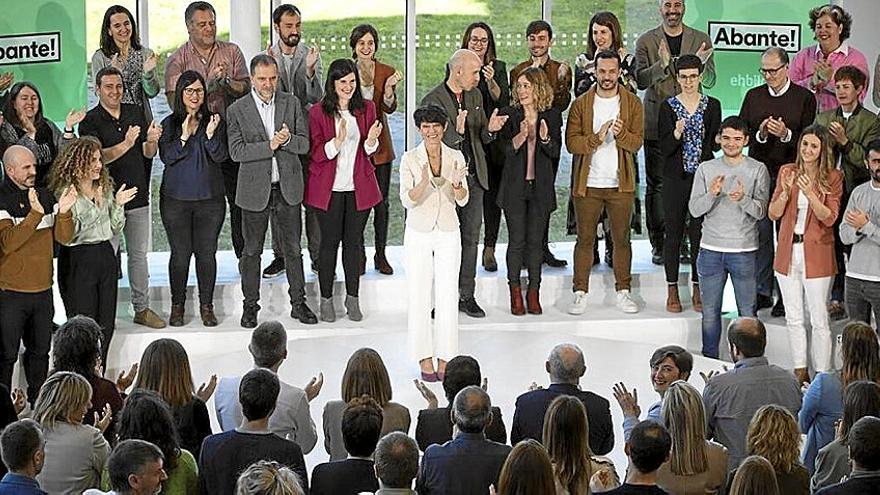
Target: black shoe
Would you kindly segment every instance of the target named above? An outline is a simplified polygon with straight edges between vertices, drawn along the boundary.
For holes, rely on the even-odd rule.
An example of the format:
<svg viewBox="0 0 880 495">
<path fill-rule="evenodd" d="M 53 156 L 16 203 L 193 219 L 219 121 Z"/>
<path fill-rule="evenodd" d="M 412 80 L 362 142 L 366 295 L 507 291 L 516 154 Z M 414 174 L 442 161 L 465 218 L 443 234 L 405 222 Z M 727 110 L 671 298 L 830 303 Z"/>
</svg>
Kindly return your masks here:
<svg viewBox="0 0 880 495">
<path fill-rule="evenodd" d="M 613 258 L 613 250 L 606 249 L 604 258 L 605 264 L 609 266 L 610 267 L 612 266 Z"/>
<path fill-rule="evenodd" d="M 783 300 L 781 296 L 771 310 L 771 316 L 776 317 L 784 317 L 786 313 Z"/>
<path fill-rule="evenodd" d="M 431 314 L 431 319 L 434 320 L 435 318 L 435 308 L 432 308 L 431 311 L 430 316 Z"/>
<path fill-rule="evenodd" d="M 459 299 L 459 311 L 465 313 L 469 316 L 475 318 L 481 318 L 486 316 L 485 311 L 479 306 L 474 298 L 472 297 L 465 299 Z"/>
<path fill-rule="evenodd" d="M 652 249 L 652 256 L 651 260 L 652 264 L 657 265 L 664 265 L 664 259 L 662 251 L 662 248 L 654 247 Z"/>
<path fill-rule="evenodd" d="M 759 310 L 773 307 L 774 305 L 772 297 L 766 295 L 758 294 L 756 300 L 756 310 Z"/>
<path fill-rule="evenodd" d="M 317 275 L 319 271 L 319 270 L 318 262 L 315 260 L 312 261 L 311 262 L 311 271 L 315 274 Z"/>
<path fill-rule="evenodd" d="M 562 259 L 556 258 L 549 250 L 544 252 L 544 256 L 543 263 L 551 267 L 555 268 L 559 268 L 567 266 L 567 261 Z"/>
<path fill-rule="evenodd" d="M 313 324 L 317 324 L 318 320 L 317 317 L 307 305 L 304 301 L 298 303 L 294 303 L 290 312 L 290 317 L 300 321 L 301 323 L 310 325 Z"/>
<path fill-rule="evenodd" d="M 263 270 L 262 275 L 263 278 L 273 278 L 281 275 L 285 273 L 285 269 L 284 258 L 276 258 Z"/>
<path fill-rule="evenodd" d="M 598 250 L 594 250 L 593 253 L 593 266 L 595 266 L 599 264 L 600 262 L 600 256 Z"/>
<path fill-rule="evenodd" d="M 257 325 L 257 315 L 259 310 L 259 306 L 253 305 L 255 306 L 244 306 L 243 313 L 241 318 L 240 325 L 245 328 L 255 328 Z"/>
</svg>

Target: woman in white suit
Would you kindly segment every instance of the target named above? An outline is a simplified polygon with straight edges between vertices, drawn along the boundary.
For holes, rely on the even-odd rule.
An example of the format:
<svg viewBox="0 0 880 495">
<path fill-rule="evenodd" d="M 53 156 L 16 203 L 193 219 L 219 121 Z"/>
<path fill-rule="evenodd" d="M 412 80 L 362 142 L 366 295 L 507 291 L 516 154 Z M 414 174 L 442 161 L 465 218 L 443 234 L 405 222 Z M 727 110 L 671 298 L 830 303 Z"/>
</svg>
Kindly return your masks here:
<svg viewBox="0 0 880 495">
<path fill-rule="evenodd" d="M 466 162 L 462 153 L 443 144 L 442 139 L 448 118 L 446 112 L 439 106 L 430 105 L 415 110 L 414 119 L 423 140 L 421 144 L 403 155 L 400 167 L 400 199 L 407 212 L 404 239 L 404 260 L 409 301 L 408 308 L 408 338 L 410 350 L 419 361 L 422 380 L 432 382 L 443 380 L 447 361 L 458 354 L 458 271 L 461 255 L 460 233 L 456 206 L 464 206 L 469 198 L 466 178 L 467 172 Z M 432 329 L 431 310 L 432 281 L 434 297 L 435 321 Z"/>
</svg>

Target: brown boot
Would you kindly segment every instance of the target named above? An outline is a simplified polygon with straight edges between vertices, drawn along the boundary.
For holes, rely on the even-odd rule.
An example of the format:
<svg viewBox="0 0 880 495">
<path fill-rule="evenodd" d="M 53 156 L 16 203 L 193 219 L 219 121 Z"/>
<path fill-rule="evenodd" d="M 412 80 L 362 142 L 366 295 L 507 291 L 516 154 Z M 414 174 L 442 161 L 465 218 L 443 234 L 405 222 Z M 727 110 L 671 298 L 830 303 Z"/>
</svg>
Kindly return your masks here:
<svg viewBox="0 0 880 495">
<path fill-rule="evenodd" d="M 702 313 L 702 304 L 701 295 L 700 291 L 699 284 L 695 283 L 694 282 L 692 290 L 692 302 L 694 311 Z"/>
<path fill-rule="evenodd" d="M 807 368 L 795 368 L 794 371 L 795 376 L 799 384 L 803 385 L 804 384 L 810 384 L 810 379 L 809 374 Z"/>
<path fill-rule="evenodd" d="M 490 272 L 494 272 L 498 270 L 497 264 L 494 253 L 495 253 L 495 247 L 484 247 L 482 257 L 482 263 L 485 270 Z"/>
<path fill-rule="evenodd" d="M 384 249 L 377 249 L 374 256 L 374 268 L 380 273 L 384 275 L 392 275 L 394 271 L 392 267 L 388 261 L 385 255 Z"/>
<path fill-rule="evenodd" d="M 204 326 L 209 327 L 213 327 L 218 325 L 218 321 L 214 313 L 213 304 L 208 303 L 206 304 L 200 304 L 200 315 Z"/>
<path fill-rule="evenodd" d="M 528 289 L 526 297 L 527 309 L 528 313 L 538 315 L 542 314 L 542 308 L 540 304 L 539 295 L 539 289 Z"/>
<path fill-rule="evenodd" d="M 509 285 L 510 293 L 510 301 L 511 313 L 514 315 L 524 315 L 526 312 L 524 305 L 521 288 L 519 285 Z"/>
<path fill-rule="evenodd" d="M 184 325 L 184 316 L 185 310 L 184 304 L 172 304 L 168 324 L 173 327 L 179 327 Z"/>
<path fill-rule="evenodd" d="M 681 303 L 677 284 L 668 284 L 667 288 L 667 292 L 666 311 L 673 313 L 678 313 L 682 312 L 682 307 Z"/>
</svg>

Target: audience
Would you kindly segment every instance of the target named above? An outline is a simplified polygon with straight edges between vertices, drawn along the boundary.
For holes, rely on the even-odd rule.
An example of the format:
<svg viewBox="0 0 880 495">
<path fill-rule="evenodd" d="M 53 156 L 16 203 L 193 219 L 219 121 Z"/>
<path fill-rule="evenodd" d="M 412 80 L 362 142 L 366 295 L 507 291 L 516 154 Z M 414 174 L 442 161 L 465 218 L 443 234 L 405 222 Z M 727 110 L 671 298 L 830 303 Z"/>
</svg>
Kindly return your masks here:
<svg viewBox="0 0 880 495">
<path fill-rule="evenodd" d="M 731 487 L 729 491 L 729 495 L 780 495 L 774 469 L 768 460 L 760 456 L 755 455 L 745 458 L 737 470 L 733 478 Z"/>
<path fill-rule="evenodd" d="M 237 481 L 235 495 L 306 495 L 295 472 L 288 467 L 273 461 L 257 461 L 242 472 Z"/>
<path fill-rule="evenodd" d="M 174 494 L 162 484 L 168 477 L 163 467 L 164 456 L 161 450 L 155 445 L 143 440 L 129 439 L 120 442 L 113 450 L 107 462 L 110 482 L 111 492 L 104 492 L 92 489 L 85 491 L 83 495 L 153 495 L 161 492 Z"/>
<path fill-rule="evenodd" d="M 606 493 L 617 495 L 663 495 L 669 493 L 657 485 L 659 470 L 663 464 L 669 461 L 672 442 L 670 435 L 664 426 L 655 420 L 646 420 L 639 423 L 633 428 L 630 438 L 625 445 L 625 450 L 630 462 L 626 483 Z"/>
<path fill-rule="evenodd" d="M 770 364 L 764 353 L 766 345 L 766 329 L 760 320 L 750 317 L 742 317 L 733 321 L 728 328 L 728 341 L 731 355 L 735 364 L 734 368 L 728 372 L 710 379 L 703 392 L 708 427 L 707 438 L 717 441 L 728 449 L 728 469 L 734 470 L 746 455 L 746 436 L 752 415 L 764 404 L 778 404 L 796 415 L 801 406 L 801 393 L 799 384 L 791 372 Z"/>
<path fill-rule="evenodd" d="M 774 469 L 780 494 L 791 495 L 809 494 L 809 475 L 806 469 L 798 460 L 800 452 L 800 434 L 794 416 L 786 408 L 773 404 L 762 406 L 751 419 L 746 439 L 747 445 L 747 454 L 760 456 L 768 460 Z"/>
<path fill-rule="evenodd" d="M 487 439 L 485 435 L 486 427 L 491 423 L 491 400 L 487 393 L 479 386 L 467 386 L 454 397 L 452 408 L 453 421 L 458 433 L 452 440 L 442 445 L 432 445 L 427 448 L 423 457 L 415 490 L 421 495 L 441 494 L 446 495 L 457 495 L 483 493 L 482 489 L 492 484 L 497 485 L 501 469 L 511 449 L 510 447 Z"/>
<path fill-rule="evenodd" d="M 557 494 L 555 478 L 550 460 L 546 450 L 540 443 L 532 439 L 526 439 L 515 446 L 510 453 L 502 468 L 498 485 L 498 491 L 490 490 L 490 493 L 500 495 L 553 495 Z"/>
<path fill-rule="evenodd" d="M 0 494 L 9 495 L 41 495 L 46 493 L 41 489 L 36 477 L 41 471 L 44 465 L 45 455 L 45 441 L 41 427 L 38 423 L 30 419 L 22 419 L 6 426 L 0 436 L 0 454 L 8 471 L 0 481 Z"/>
<path fill-rule="evenodd" d="M 372 457 L 379 439 L 382 426 L 382 410 L 373 398 L 365 395 L 351 400 L 344 411 L 342 419 L 342 434 L 345 447 L 349 455 L 348 459 L 320 464 L 314 468 L 310 493 L 316 495 L 356 494 L 365 491 L 376 491 L 378 487 Z"/>
<path fill-rule="evenodd" d="M 204 441 L 199 460 L 199 491 L 204 494 L 219 495 L 232 495 L 236 489 L 236 481 L 240 472 L 258 460 L 275 461 L 293 470 L 300 479 L 304 491 L 308 490 L 308 478 L 301 448 L 296 443 L 281 438 L 271 432 L 268 427 L 269 419 L 275 408 L 280 389 L 280 383 L 274 372 L 263 368 L 258 368 L 248 372 L 242 379 L 239 390 L 239 398 L 245 419 L 239 427 L 233 430 L 209 436 Z M 261 478 L 257 474 L 252 478 Z"/>
<path fill-rule="evenodd" d="M 816 492 L 819 495 L 850 495 L 876 493 L 880 490 L 880 441 L 880 419 L 873 416 L 860 418 L 853 426 L 849 434 L 850 439 L 849 450 L 852 463 L 852 470 L 848 480 Z"/>
<path fill-rule="evenodd" d="M 516 406 L 510 438 L 513 445 L 526 438 L 537 439 L 542 438 L 543 425 L 546 411 L 553 399 L 560 395 L 571 395 L 581 400 L 585 406 L 590 423 L 589 446 L 594 454 L 603 455 L 611 451 L 614 444 L 613 428 L 609 404 L 606 399 L 592 392 L 581 390 L 579 382 L 586 371 L 586 367 L 583 352 L 576 344 L 560 344 L 553 348 L 545 364 L 545 368 L 550 377 L 551 384 L 547 389 L 537 388 L 519 396 L 516 401 Z"/>
<path fill-rule="evenodd" d="M 375 473 L 378 479 L 379 489 L 374 495 L 417 495 L 412 489 L 413 480 L 417 477 L 419 470 L 419 451 L 416 442 L 405 434 L 400 432 L 392 432 L 380 439 L 374 453 Z"/>
</svg>

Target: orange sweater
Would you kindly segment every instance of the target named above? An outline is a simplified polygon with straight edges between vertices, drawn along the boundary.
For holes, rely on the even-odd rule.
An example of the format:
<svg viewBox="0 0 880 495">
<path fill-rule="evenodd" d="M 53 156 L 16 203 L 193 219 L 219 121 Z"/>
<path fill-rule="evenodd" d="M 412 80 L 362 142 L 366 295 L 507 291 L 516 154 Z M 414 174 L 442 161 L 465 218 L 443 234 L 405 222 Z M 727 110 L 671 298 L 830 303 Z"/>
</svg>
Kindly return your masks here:
<svg viewBox="0 0 880 495">
<path fill-rule="evenodd" d="M 52 287 L 53 273 L 53 240 L 66 243 L 72 238 L 74 231 L 72 212 L 42 215 L 32 210 L 23 218 L 14 218 L 5 210 L 0 210 L 0 289 L 28 293 L 44 292 Z"/>
</svg>

